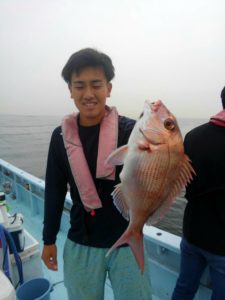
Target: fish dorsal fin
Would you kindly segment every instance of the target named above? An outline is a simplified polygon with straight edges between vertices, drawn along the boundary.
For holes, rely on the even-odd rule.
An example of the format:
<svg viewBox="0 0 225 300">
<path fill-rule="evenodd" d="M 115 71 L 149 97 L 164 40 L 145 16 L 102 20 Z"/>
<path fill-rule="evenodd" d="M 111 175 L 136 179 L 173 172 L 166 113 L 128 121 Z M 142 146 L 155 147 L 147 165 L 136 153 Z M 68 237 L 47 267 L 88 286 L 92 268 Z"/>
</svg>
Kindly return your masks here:
<svg viewBox="0 0 225 300">
<path fill-rule="evenodd" d="M 156 210 L 149 218 L 146 223 L 146 225 L 151 225 L 156 223 L 161 220 L 163 216 L 164 216 L 171 206 L 173 201 L 180 194 L 187 184 L 188 183 L 193 179 L 193 174 L 196 175 L 196 174 L 190 162 L 190 160 L 187 155 L 184 155 L 184 159 L 182 160 L 178 166 L 179 170 L 178 174 L 175 179 L 171 181 L 168 194 L 167 193 L 166 198 L 162 199 L 161 204 Z"/>
<path fill-rule="evenodd" d="M 124 146 L 118 148 L 110 154 L 106 160 L 107 165 L 108 164 L 117 165 L 123 165 L 124 161 L 125 158 L 128 152 L 128 145 L 124 145 Z"/>
<path fill-rule="evenodd" d="M 121 183 L 117 185 L 116 184 L 114 191 L 110 194 L 112 195 L 114 204 L 118 210 L 122 215 L 125 219 L 129 221 L 129 212 L 128 208 L 126 204 L 124 195 L 121 189 Z"/>
</svg>

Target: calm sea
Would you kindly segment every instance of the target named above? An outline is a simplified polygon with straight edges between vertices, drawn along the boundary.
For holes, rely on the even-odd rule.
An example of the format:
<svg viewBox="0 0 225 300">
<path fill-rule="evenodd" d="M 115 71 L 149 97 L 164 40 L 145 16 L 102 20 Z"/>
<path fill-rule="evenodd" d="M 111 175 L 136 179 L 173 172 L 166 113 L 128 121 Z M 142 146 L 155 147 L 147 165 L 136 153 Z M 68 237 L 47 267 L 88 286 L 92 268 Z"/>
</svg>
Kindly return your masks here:
<svg viewBox="0 0 225 300">
<path fill-rule="evenodd" d="M 53 129 L 61 123 L 62 116 L 27 116 L 5 115 L 0 115 L 0 158 L 1 158 L 18 167 L 40 178 L 44 179 L 45 175 L 45 170 L 49 143 L 51 135 Z M 184 198 L 180 198 L 175 201 L 170 210 L 161 222 L 157 224 L 157 227 L 175 234 L 181 235 L 182 221 L 183 213 L 186 202 Z M 192 128 L 207 121 L 206 119 L 177 119 L 183 136 Z"/>
</svg>

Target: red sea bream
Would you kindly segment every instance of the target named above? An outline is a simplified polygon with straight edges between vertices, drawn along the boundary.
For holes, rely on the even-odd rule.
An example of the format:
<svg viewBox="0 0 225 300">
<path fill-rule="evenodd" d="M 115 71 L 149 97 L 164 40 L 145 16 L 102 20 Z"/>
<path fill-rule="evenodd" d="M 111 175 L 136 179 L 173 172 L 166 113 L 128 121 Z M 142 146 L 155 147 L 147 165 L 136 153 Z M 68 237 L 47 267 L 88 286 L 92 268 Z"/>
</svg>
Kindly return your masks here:
<svg viewBox="0 0 225 300">
<path fill-rule="evenodd" d="M 142 271 L 144 270 L 143 228 L 144 224 L 150 225 L 155 223 L 163 217 L 170 207 L 172 202 L 185 186 L 192 178 L 193 170 L 189 159 L 184 152 L 182 136 L 175 117 L 171 114 L 162 101 L 159 100 L 154 103 L 145 102 L 144 110 L 143 114 L 137 122 L 129 138 L 128 144 L 117 149 L 108 157 L 107 162 L 116 165 L 124 164 L 123 169 L 120 175 L 121 183 L 116 186 L 112 194 L 116 207 L 129 222 L 128 228 L 110 249 L 107 254 L 120 245 L 127 243 L 131 248 L 139 266 Z"/>
</svg>

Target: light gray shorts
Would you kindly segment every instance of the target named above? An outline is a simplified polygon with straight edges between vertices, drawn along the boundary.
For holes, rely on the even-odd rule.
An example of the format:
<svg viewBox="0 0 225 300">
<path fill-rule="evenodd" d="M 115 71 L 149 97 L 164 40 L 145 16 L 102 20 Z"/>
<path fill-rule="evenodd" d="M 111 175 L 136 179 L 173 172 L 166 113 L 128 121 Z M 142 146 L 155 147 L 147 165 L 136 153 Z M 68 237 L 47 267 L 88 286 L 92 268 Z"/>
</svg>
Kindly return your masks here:
<svg viewBox="0 0 225 300">
<path fill-rule="evenodd" d="M 151 300 L 151 291 L 148 273 L 148 267 L 146 263 L 144 274 L 142 274 L 130 249 L 130 247 L 123 247 L 115 249 L 107 258 L 106 255 L 108 248 L 98 248 L 80 245 L 75 243 L 68 239 L 67 238 L 64 249 L 64 280 L 68 293 L 68 300 L 104 300 L 104 288 L 107 275 L 111 282 L 115 300 Z"/>
</svg>

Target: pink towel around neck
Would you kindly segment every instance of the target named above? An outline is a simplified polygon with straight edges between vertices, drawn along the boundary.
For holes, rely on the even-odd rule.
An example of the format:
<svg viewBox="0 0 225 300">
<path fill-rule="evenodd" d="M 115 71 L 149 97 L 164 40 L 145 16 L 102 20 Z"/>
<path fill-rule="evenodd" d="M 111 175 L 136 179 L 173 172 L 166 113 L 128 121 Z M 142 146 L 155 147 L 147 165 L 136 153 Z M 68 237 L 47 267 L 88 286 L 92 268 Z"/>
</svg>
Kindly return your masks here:
<svg viewBox="0 0 225 300">
<path fill-rule="evenodd" d="M 219 126 L 225 127 L 225 109 L 223 109 L 223 110 L 219 112 L 219 113 L 214 116 L 210 118 L 210 122 L 215 124 Z"/>
<path fill-rule="evenodd" d="M 79 137 L 77 121 L 78 113 L 74 113 L 69 115 L 68 115 L 63 119 L 62 126 L 63 139 L 72 173 L 80 195 L 82 203 L 87 211 L 103 207 L 99 197 L 84 154 L 82 144 Z M 100 128 L 96 174 L 96 178 L 103 178 L 109 180 L 115 180 L 115 166 L 104 163 L 106 159 L 117 146 L 118 136 L 118 114 L 116 108 L 106 106 L 104 117 L 100 124 Z"/>
</svg>

